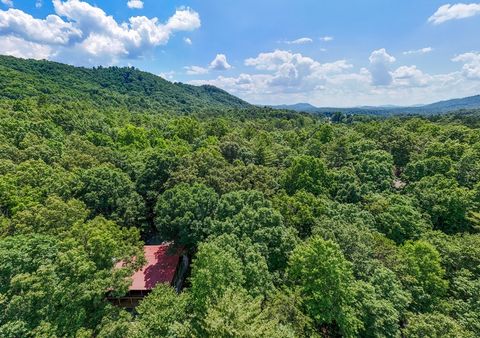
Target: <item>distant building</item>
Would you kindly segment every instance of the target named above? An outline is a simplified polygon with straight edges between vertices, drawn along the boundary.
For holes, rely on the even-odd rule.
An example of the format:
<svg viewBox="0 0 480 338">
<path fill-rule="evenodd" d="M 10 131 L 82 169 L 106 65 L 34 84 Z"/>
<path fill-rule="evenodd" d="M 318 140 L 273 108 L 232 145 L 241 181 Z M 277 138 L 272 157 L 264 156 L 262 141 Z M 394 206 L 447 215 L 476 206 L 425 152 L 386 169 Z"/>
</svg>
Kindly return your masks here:
<svg viewBox="0 0 480 338">
<path fill-rule="evenodd" d="M 144 252 L 146 263 L 143 267 L 132 275 L 132 283 L 127 294 L 122 297 L 108 297 L 109 301 L 116 305 L 127 308 L 135 308 L 140 300 L 150 293 L 155 286 L 160 283 L 168 284 L 175 288 L 179 293 L 182 288 L 185 275 L 188 268 L 188 258 L 179 250 L 175 250 L 169 243 L 160 245 L 150 245 L 144 246 Z M 121 266 L 121 261 L 117 266 Z"/>
</svg>

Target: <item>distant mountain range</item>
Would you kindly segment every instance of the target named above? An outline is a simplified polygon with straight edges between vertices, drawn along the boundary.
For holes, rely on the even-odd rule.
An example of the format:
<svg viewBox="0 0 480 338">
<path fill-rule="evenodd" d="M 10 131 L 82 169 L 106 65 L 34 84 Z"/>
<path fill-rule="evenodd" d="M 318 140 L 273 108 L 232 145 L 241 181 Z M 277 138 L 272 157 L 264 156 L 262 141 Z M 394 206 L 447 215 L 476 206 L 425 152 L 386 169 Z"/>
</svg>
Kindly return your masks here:
<svg viewBox="0 0 480 338">
<path fill-rule="evenodd" d="M 328 113 L 339 112 L 357 114 L 372 114 L 381 115 L 404 114 L 425 114 L 423 115 L 440 114 L 465 109 L 480 109 L 480 95 L 468 97 L 448 100 L 425 105 L 407 106 L 404 107 L 400 106 L 387 105 L 381 106 L 365 106 L 346 108 L 324 107 L 316 107 L 308 103 L 301 103 L 290 105 L 282 105 L 270 106 L 277 109 L 287 109 L 301 112 L 316 113 Z"/>
</svg>

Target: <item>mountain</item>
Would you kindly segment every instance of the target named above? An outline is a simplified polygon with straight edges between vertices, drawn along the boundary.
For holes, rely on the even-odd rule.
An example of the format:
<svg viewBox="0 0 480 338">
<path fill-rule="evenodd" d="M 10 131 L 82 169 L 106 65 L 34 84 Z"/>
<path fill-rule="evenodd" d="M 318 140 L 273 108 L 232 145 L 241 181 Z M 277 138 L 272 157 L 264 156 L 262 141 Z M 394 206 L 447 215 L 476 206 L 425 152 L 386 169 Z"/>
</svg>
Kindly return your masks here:
<svg viewBox="0 0 480 338">
<path fill-rule="evenodd" d="M 430 111 L 446 112 L 463 109 L 476 109 L 480 108 L 480 95 L 456 99 L 447 100 L 434 103 L 419 107 L 415 107 L 415 109 L 418 109 Z"/>
<path fill-rule="evenodd" d="M 210 109 L 245 108 L 253 107 L 250 104 L 216 87 L 207 85 L 199 86 L 170 82 L 158 76 L 130 67 L 107 67 L 89 68 L 77 67 L 49 61 L 42 61 L 22 59 L 8 56 L 0 56 L 0 98 L 15 99 L 25 99 L 43 96 L 45 100 L 63 102 L 89 104 L 98 108 L 123 108 L 131 110 L 171 111 L 185 113 Z"/>
<path fill-rule="evenodd" d="M 480 109 L 480 95 L 475 96 L 441 101 L 425 105 L 407 106 L 405 107 L 389 105 L 379 106 L 365 106 L 346 108 L 324 107 L 316 107 L 307 103 L 302 103 L 290 105 L 286 105 L 272 106 L 275 108 L 288 109 L 301 112 L 318 113 L 330 113 L 337 112 L 357 114 L 374 114 L 381 115 L 404 114 L 421 114 L 428 115 L 439 114 L 466 109 Z"/>
<path fill-rule="evenodd" d="M 281 109 L 292 110 L 300 112 L 316 112 L 318 108 L 308 103 L 296 103 L 298 104 L 288 105 L 275 105 L 270 107 L 277 109 Z"/>
</svg>

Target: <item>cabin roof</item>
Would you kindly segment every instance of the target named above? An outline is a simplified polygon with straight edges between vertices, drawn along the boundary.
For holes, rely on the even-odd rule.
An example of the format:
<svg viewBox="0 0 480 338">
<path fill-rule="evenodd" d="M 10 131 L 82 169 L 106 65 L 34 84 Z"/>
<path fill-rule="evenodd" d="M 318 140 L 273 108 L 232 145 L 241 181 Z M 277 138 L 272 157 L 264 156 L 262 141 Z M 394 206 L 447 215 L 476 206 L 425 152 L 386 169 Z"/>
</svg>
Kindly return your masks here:
<svg viewBox="0 0 480 338">
<path fill-rule="evenodd" d="M 178 250 L 174 250 L 170 244 L 164 244 L 160 245 L 150 245 L 144 246 L 144 252 L 146 263 L 143 267 L 132 275 L 132 283 L 129 289 L 130 291 L 151 290 L 159 283 L 172 284 L 175 276 L 176 270 L 180 260 L 180 254 Z"/>
</svg>

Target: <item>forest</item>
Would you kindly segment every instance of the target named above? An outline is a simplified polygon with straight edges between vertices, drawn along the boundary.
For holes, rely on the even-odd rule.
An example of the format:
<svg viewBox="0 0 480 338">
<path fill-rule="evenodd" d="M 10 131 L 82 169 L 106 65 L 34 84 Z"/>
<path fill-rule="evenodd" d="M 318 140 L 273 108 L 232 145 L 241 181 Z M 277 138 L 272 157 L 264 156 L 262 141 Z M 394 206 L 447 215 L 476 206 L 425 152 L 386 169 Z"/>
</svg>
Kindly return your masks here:
<svg viewBox="0 0 480 338">
<path fill-rule="evenodd" d="M 132 68 L 76 68 L 50 62 L 0 57 L 0 337 L 246 337 L 480 337 L 480 116 L 475 110 L 438 116 L 396 116 L 387 118 L 361 115 L 313 115 L 253 106 L 211 86 L 197 87 L 175 84 Z M 131 314 L 105 300 L 107 289 L 120 296 L 127 291 L 131 273 L 140 267 L 143 243 L 158 243 L 170 241 L 187 250 L 192 260 L 184 291 L 177 293 L 168 285 L 158 285 Z M 118 261 L 126 262 L 121 270 L 114 268 Z"/>
</svg>

